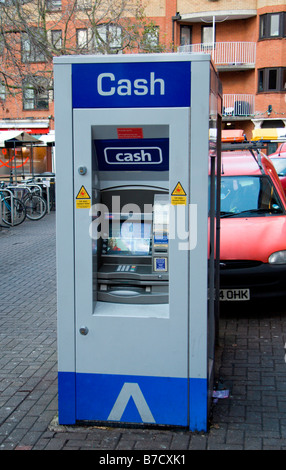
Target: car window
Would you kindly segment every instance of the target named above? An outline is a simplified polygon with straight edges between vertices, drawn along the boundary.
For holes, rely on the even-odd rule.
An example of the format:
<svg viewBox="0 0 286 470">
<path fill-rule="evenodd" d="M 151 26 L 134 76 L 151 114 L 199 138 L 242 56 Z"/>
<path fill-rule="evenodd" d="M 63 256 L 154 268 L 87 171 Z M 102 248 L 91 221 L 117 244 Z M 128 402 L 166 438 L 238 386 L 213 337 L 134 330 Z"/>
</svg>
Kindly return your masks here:
<svg viewBox="0 0 286 470">
<path fill-rule="evenodd" d="M 275 168 L 278 175 L 279 176 L 286 176 L 286 158 L 271 158 L 271 160 Z"/>
<path fill-rule="evenodd" d="M 246 213 L 249 216 L 276 215 L 283 212 L 283 207 L 269 176 L 223 176 L 221 179 L 221 216 L 245 216 Z"/>
</svg>

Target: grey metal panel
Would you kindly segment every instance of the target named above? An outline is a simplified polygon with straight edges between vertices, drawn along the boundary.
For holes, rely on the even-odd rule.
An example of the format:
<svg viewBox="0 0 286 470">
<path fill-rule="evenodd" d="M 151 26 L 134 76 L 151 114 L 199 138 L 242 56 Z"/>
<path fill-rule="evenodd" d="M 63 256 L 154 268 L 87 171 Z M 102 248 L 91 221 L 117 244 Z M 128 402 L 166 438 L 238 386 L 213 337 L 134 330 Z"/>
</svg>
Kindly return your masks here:
<svg viewBox="0 0 286 470">
<path fill-rule="evenodd" d="M 187 329 L 188 301 L 185 293 L 188 289 L 188 266 L 186 253 L 178 249 L 178 240 L 171 240 L 170 268 L 172 275 L 170 294 L 169 315 L 160 316 L 161 305 L 154 317 L 143 318 L 133 305 L 133 315 L 122 315 L 114 317 L 104 314 L 104 305 L 100 302 L 100 314 L 95 307 L 93 316 L 92 289 L 91 242 L 87 228 L 90 220 L 88 210 L 76 210 L 76 285 L 77 323 L 76 339 L 77 343 L 77 367 L 79 372 L 92 372 L 112 374 L 127 374 L 157 376 L 188 377 L 187 358 L 188 333 Z M 170 126 L 171 153 L 174 155 L 170 171 L 170 188 L 175 187 L 179 179 L 186 189 L 188 185 L 188 170 L 182 174 L 181 169 L 185 164 L 189 146 L 188 133 L 189 108 L 176 109 L 131 110 L 133 125 L 152 125 L 161 124 Z M 130 122 L 130 110 L 102 110 L 74 110 L 75 167 L 75 194 L 83 183 L 88 192 L 92 190 L 90 166 L 91 160 L 91 126 L 114 124 L 123 125 Z M 76 171 L 78 165 L 85 165 L 88 171 L 83 178 Z M 78 333 L 79 328 L 85 324 L 89 329 L 88 336 L 83 336 Z"/>
<path fill-rule="evenodd" d="M 54 58 L 54 64 L 91 63 L 98 63 L 129 62 L 149 62 L 153 61 L 158 62 L 179 61 L 198 62 L 204 62 L 204 61 L 209 63 L 210 59 L 210 54 L 198 53 L 193 54 L 189 53 L 164 53 L 158 54 L 127 54 L 119 56 L 117 55 L 82 55 L 78 56 L 74 55 L 62 56 Z"/>
<path fill-rule="evenodd" d="M 191 203 L 197 205 L 197 240 L 196 247 L 190 251 L 190 283 L 189 287 L 190 297 L 190 322 L 189 326 L 190 360 L 190 378 L 207 378 L 207 323 L 208 275 L 208 178 L 209 156 L 209 98 L 210 76 L 210 62 L 192 62 L 191 125 L 190 129 L 191 137 L 191 146 L 190 153 L 191 157 L 190 176 Z"/>
<path fill-rule="evenodd" d="M 59 370 L 68 371 L 75 371 L 75 348 L 74 337 L 75 319 L 74 296 L 74 220 L 73 213 L 74 209 L 73 192 L 73 156 L 72 133 L 71 88 L 71 65 L 59 65 L 55 67 L 55 113 L 57 117 L 55 122 L 56 148 L 57 161 L 56 170 L 57 186 L 56 184 L 57 199 L 56 222 L 57 244 L 57 279 L 58 331 L 58 354 Z"/>
</svg>

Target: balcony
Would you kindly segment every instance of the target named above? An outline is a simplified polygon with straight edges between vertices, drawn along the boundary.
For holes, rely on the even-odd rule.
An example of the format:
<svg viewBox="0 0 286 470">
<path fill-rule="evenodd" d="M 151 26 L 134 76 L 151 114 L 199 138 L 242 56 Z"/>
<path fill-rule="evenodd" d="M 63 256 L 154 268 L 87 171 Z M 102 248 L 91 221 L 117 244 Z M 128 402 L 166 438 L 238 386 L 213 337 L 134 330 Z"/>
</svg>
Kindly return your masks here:
<svg viewBox="0 0 286 470">
<path fill-rule="evenodd" d="M 255 68 L 256 54 L 256 43 L 250 42 L 218 42 L 213 44 L 209 43 L 193 44 L 178 47 L 180 52 L 206 53 L 211 55 L 213 61 L 216 66 L 217 70 L 221 71 L 226 70 L 226 71 L 239 70 L 247 70 Z"/>
<path fill-rule="evenodd" d="M 223 118 L 227 118 L 223 120 L 249 119 L 249 117 L 254 115 L 255 107 L 255 96 L 250 94 L 223 94 Z"/>
</svg>

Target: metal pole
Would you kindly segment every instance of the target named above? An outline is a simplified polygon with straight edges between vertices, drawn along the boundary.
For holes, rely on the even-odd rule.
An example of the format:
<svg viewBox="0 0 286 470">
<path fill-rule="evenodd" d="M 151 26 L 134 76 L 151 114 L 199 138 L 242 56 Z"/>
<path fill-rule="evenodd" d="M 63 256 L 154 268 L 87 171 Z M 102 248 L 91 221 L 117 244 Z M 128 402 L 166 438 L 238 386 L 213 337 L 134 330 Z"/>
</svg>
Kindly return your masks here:
<svg viewBox="0 0 286 470">
<path fill-rule="evenodd" d="M 16 143 L 14 139 L 14 152 L 15 168 L 15 181 L 17 184 L 17 169 L 16 154 Z"/>
<path fill-rule="evenodd" d="M 1 221 L 2 223 L 2 208 L 3 198 L 1 193 L 0 198 L 0 227 L 2 226 Z"/>
<path fill-rule="evenodd" d="M 215 16 L 213 16 L 213 32 L 212 30 L 213 42 L 212 40 L 213 44 L 213 50 L 214 52 L 215 42 Z"/>
<path fill-rule="evenodd" d="M 31 144 L 31 158 L 32 172 L 32 177 L 34 177 L 34 172 L 33 157 L 33 144 Z"/>
</svg>

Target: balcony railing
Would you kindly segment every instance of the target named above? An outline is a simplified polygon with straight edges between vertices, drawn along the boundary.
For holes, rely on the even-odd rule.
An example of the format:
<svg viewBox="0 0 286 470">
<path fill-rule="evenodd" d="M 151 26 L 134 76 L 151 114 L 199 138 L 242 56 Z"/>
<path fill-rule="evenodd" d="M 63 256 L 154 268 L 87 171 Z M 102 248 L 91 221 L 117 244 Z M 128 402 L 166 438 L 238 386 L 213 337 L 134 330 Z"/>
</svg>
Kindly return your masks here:
<svg viewBox="0 0 286 470">
<path fill-rule="evenodd" d="M 250 116 L 254 114 L 255 106 L 255 99 L 254 95 L 248 94 L 223 94 L 223 116 L 230 117 L 245 117 Z"/>
<path fill-rule="evenodd" d="M 218 42 L 214 44 L 210 43 L 192 44 L 179 47 L 179 52 L 183 52 L 206 53 L 210 54 L 215 65 L 219 66 L 246 67 L 254 67 L 256 58 L 256 43 L 250 42 Z"/>
</svg>

